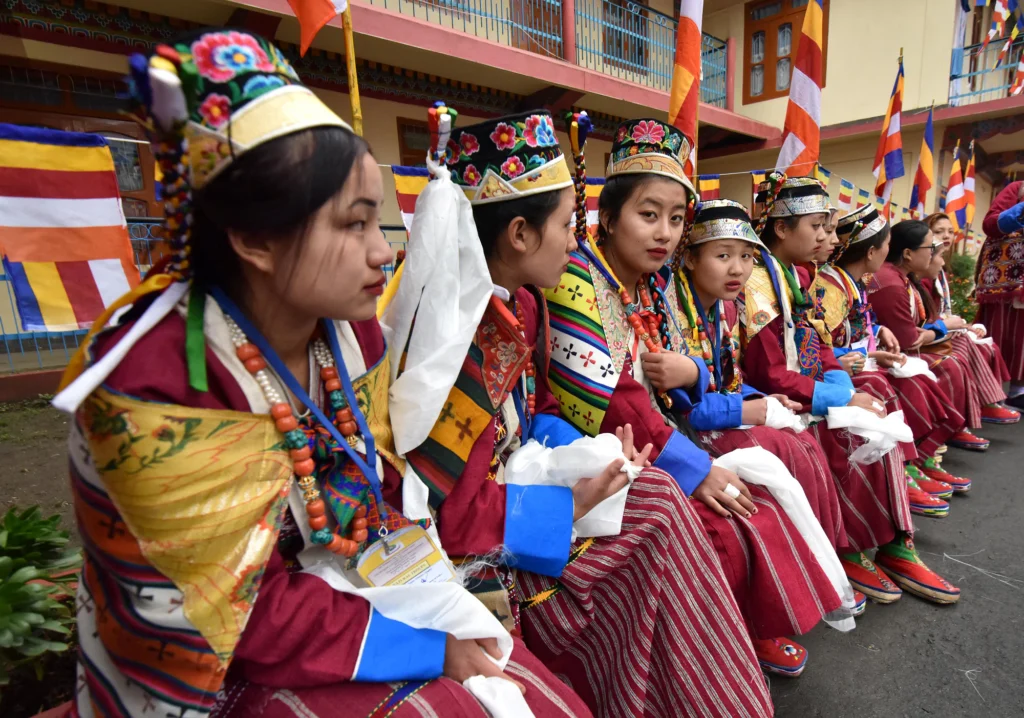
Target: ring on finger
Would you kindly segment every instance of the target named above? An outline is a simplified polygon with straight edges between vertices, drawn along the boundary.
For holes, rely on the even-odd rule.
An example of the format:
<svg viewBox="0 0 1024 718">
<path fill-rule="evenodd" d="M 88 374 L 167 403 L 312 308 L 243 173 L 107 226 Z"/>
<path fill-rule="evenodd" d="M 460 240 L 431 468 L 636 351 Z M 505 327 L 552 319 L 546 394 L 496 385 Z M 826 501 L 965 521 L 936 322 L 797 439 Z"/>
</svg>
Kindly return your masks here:
<svg viewBox="0 0 1024 718">
<path fill-rule="evenodd" d="M 730 483 L 731 484 L 727 484 L 723 491 L 728 497 L 734 499 L 738 498 L 741 494 L 740 490 L 734 485 Z"/>
</svg>

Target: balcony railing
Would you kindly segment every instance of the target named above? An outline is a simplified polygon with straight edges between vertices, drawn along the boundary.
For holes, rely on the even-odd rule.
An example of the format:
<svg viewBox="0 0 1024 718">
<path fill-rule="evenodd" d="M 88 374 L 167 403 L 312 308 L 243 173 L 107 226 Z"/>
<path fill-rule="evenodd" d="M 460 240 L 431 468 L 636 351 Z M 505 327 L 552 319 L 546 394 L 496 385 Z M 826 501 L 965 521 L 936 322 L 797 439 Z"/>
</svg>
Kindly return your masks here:
<svg viewBox="0 0 1024 718">
<path fill-rule="evenodd" d="M 661 91 L 670 90 L 674 63 L 677 20 L 640 4 L 626 0 L 575 0 L 575 13 L 563 18 L 563 3 L 558 0 L 363 0 L 368 4 L 394 11 L 508 46 L 524 49 L 546 56 L 572 61 L 580 66 Z M 727 48 L 723 40 L 704 33 L 701 45 L 703 77 L 701 88 L 701 101 L 723 108 L 727 106 Z M 576 57 L 566 57 L 566 48 L 571 53 L 574 44 Z M 569 32 L 572 43 L 565 43 L 564 32 Z"/>
<path fill-rule="evenodd" d="M 1007 97 L 1016 73 L 1017 65 L 1024 47 L 1024 36 L 1020 36 L 1013 44 L 1008 54 L 998 67 L 994 67 L 999 54 L 1008 38 L 1001 38 L 991 41 L 983 52 L 981 43 L 954 50 L 952 54 L 950 78 L 949 104 L 955 106 L 979 103 Z"/>
</svg>

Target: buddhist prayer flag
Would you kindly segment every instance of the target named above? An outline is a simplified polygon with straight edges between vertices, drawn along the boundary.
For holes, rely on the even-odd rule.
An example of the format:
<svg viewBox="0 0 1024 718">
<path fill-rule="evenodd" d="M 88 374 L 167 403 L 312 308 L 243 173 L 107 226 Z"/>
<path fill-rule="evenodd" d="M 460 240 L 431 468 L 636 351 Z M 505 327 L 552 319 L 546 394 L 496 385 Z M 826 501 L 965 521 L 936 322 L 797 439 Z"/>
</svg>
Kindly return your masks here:
<svg viewBox="0 0 1024 718">
<path fill-rule="evenodd" d="M 751 208 L 753 208 L 756 203 L 756 198 L 758 193 L 758 189 L 761 183 L 764 182 L 768 171 L 762 170 L 760 171 L 751 171 L 752 185 L 752 197 Z"/>
<path fill-rule="evenodd" d="M 332 19 L 344 13 L 348 5 L 348 0 L 287 0 L 300 24 L 300 53 L 304 55 L 321 29 Z"/>
<path fill-rule="evenodd" d="M 1018 96 L 1024 89 L 1024 53 L 1022 53 L 1009 91 L 1010 96 Z"/>
<path fill-rule="evenodd" d="M 1001 49 L 996 61 L 993 69 L 996 69 L 1006 58 L 1010 51 L 1013 44 L 1024 28 L 1024 15 L 1017 15 L 1014 26 L 1009 37 Z M 1011 0 L 1012 4 L 1011 10 L 1016 10 L 1016 0 Z"/>
<path fill-rule="evenodd" d="M 990 41 L 996 38 L 1009 17 L 1010 13 L 1006 0 L 995 0 L 995 4 L 992 16 L 992 23 L 989 31 L 982 45 L 981 53 L 984 53 Z"/>
<path fill-rule="evenodd" d="M 699 180 L 699 194 L 702 201 L 719 199 L 720 195 L 720 175 L 716 174 L 710 175 L 700 175 Z"/>
<path fill-rule="evenodd" d="M 875 194 L 887 202 L 890 198 L 893 181 L 904 175 L 901 129 L 901 117 L 904 83 L 904 72 L 901 54 L 899 61 L 899 67 L 882 128 L 881 137 L 874 161 L 873 172 L 876 179 Z"/>
<path fill-rule="evenodd" d="M 845 179 L 840 178 L 840 189 L 838 202 L 839 204 L 839 209 L 843 211 L 850 211 L 852 204 L 853 192 L 855 188 L 853 184 Z"/>
<path fill-rule="evenodd" d="M 949 181 L 946 192 L 945 212 L 950 218 L 955 230 L 959 231 L 965 229 L 967 225 L 967 211 L 959 155 L 959 140 L 954 149 Z"/>
<path fill-rule="evenodd" d="M 862 189 L 858 189 L 858 208 L 862 207 L 868 204 L 871 200 L 871 195 L 866 190 Z"/>
<path fill-rule="evenodd" d="M 596 238 L 599 224 L 599 197 L 605 183 L 605 178 L 596 178 L 586 177 L 586 184 L 585 192 L 586 200 L 586 218 L 588 235 Z"/>
<path fill-rule="evenodd" d="M 25 331 L 65 331 L 89 328 L 105 308 L 140 282 L 119 195 L 113 158 L 103 136 L 0 124 L 0 251 Z"/>
<path fill-rule="evenodd" d="M 810 175 L 819 157 L 820 133 L 820 110 L 821 104 L 823 15 L 822 0 L 811 0 L 807 4 L 790 85 L 790 90 L 783 135 L 783 143 L 775 168 L 792 176 Z"/>
<path fill-rule="evenodd" d="M 685 171 L 688 177 L 693 177 L 696 163 L 697 113 L 700 92 L 703 0 L 681 0 L 677 29 L 676 48 L 672 80 L 668 118 L 670 124 L 678 128 L 691 143 L 691 153 L 686 162 Z"/>
<path fill-rule="evenodd" d="M 934 184 L 934 141 L 933 118 L 933 108 L 931 108 L 927 119 L 917 171 L 915 177 L 910 200 L 910 207 L 923 215 L 926 211 L 927 192 Z"/>
<path fill-rule="evenodd" d="M 969 157 L 965 173 L 963 182 L 965 202 L 965 210 L 966 228 L 972 225 L 976 207 L 975 178 L 975 144 L 972 139 L 969 150 Z"/>
<path fill-rule="evenodd" d="M 419 195 L 426 186 L 430 178 L 429 172 L 426 168 L 392 165 L 391 169 L 394 177 L 397 199 L 403 222 L 407 231 L 410 233 L 416 201 Z"/>
<path fill-rule="evenodd" d="M 826 190 L 827 190 L 831 180 L 831 172 L 819 164 L 815 166 L 814 176 L 817 180 L 822 183 Z"/>
</svg>

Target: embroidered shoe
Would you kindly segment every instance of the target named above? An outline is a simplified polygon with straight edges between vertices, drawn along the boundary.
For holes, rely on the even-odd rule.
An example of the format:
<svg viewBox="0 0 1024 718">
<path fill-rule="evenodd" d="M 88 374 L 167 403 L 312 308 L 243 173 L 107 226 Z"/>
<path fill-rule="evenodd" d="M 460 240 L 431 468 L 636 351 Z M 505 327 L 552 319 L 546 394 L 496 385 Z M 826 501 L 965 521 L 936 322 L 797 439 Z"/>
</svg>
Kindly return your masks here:
<svg viewBox="0 0 1024 718">
<path fill-rule="evenodd" d="M 841 563 L 852 587 L 877 603 L 886 604 L 892 603 L 900 599 L 902 595 L 902 590 L 862 552 L 854 554 L 847 554 L 841 557 Z"/>
<path fill-rule="evenodd" d="M 861 592 L 855 590 L 854 593 L 855 605 L 852 611 L 852 615 L 855 617 L 859 617 L 865 612 L 867 603 L 867 596 Z"/>
<path fill-rule="evenodd" d="M 912 540 L 908 535 L 901 535 L 888 544 L 879 548 L 875 560 L 877 565 L 884 569 L 894 581 L 906 591 L 926 600 L 939 604 L 946 605 L 956 603 L 960 597 L 960 590 L 926 566 L 917 553 Z"/>
<path fill-rule="evenodd" d="M 949 503 L 945 500 L 927 493 L 919 488 L 908 487 L 908 493 L 909 507 L 912 514 L 933 518 L 944 518 L 948 516 L 949 512 Z"/>
<path fill-rule="evenodd" d="M 996 424 L 1010 424 L 1019 423 L 1021 416 L 1019 411 L 1009 408 L 996 404 L 982 407 L 981 418 L 982 422 Z"/>
<path fill-rule="evenodd" d="M 953 493 L 952 486 L 939 480 L 936 480 L 922 473 L 917 466 L 907 465 L 906 470 L 908 478 L 908 485 L 912 486 L 932 496 L 942 499 L 947 499 L 951 497 Z"/>
<path fill-rule="evenodd" d="M 945 443 L 936 448 L 935 453 L 936 457 L 940 457 L 948 452 L 948 447 Z"/>
<path fill-rule="evenodd" d="M 803 671 L 806 666 L 808 655 L 806 649 L 795 642 L 785 638 L 777 639 L 752 639 L 754 650 L 762 669 L 766 672 L 793 678 L 798 677 Z"/>
<path fill-rule="evenodd" d="M 949 439 L 948 444 L 953 447 L 966 450 L 981 451 L 986 451 L 990 445 L 990 441 L 981 437 L 976 436 L 969 429 L 964 429 Z"/>
<path fill-rule="evenodd" d="M 941 467 L 941 463 L 938 459 L 932 458 L 928 458 L 918 467 L 919 471 L 928 478 L 950 485 L 954 493 L 965 493 L 971 490 L 972 482 L 969 478 L 955 476 L 945 471 Z"/>
</svg>

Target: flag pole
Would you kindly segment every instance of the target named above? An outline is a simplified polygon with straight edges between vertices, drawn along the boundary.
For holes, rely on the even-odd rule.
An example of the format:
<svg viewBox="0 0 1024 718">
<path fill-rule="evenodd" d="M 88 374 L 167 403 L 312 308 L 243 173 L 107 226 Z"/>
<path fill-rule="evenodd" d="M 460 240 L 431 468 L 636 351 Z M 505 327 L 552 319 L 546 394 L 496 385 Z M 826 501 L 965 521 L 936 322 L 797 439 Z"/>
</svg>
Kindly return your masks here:
<svg viewBox="0 0 1024 718">
<path fill-rule="evenodd" d="M 345 45 L 345 51 L 348 79 L 348 86 L 352 116 L 352 126 L 356 135 L 363 136 L 363 121 L 358 83 L 357 69 L 351 15 L 351 2 L 347 6 L 342 15 L 342 21 Z"/>
</svg>

